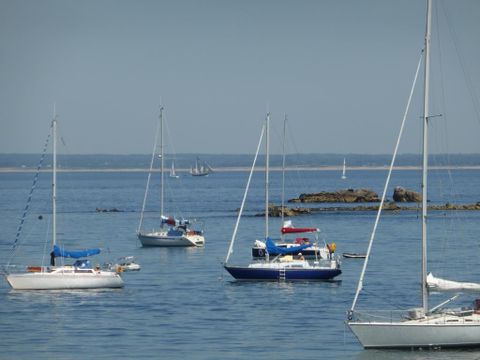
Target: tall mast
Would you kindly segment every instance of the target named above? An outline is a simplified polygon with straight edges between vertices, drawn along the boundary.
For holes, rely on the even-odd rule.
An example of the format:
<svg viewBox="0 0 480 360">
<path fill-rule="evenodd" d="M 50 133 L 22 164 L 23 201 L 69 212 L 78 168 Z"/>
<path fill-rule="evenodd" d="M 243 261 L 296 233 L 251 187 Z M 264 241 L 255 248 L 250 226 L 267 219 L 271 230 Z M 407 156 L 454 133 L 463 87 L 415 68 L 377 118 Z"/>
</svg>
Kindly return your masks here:
<svg viewBox="0 0 480 360">
<path fill-rule="evenodd" d="M 266 119 L 266 148 L 265 171 L 265 239 L 269 238 L 269 130 L 270 114 L 271 113 L 267 112 Z"/>
<path fill-rule="evenodd" d="M 285 171 L 286 153 L 285 148 L 286 144 L 286 129 L 287 117 L 286 113 L 284 117 L 283 136 L 283 147 L 282 151 L 283 155 L 282 160 L 282 187 L 281 208 L 281 225 L 283 228 L 284 220 L 284 213 L 285 193 L 284 195 L 285 189 Z M 282 236 L 283 238 L 283 233 Z"/>
<path fill-rule="evenodd" d="M 56 172 L 57 164 L 56 162 L 57 152 L 56 148 L 57 144 L 57 137 L 56 133 L 57 119 L 56 109 L 54 104 L 54 116 L 52 120 L 52 125 L 53 147 L 53 160 L 52 183 L 52 242 L 54 247 L 56 244 Z"/>
<path fill-rule="evenodd" d="M 163 217 L 164 211 L 164 156 L 163 135 L 163 110 L 164 108 L 161 104 L 160 109 L 160 113 L 159 117 L 160 121 L 160 152 L 161 164 L 160 168 L 161 178 L 160 202 L 160 208 L 161 222 Z"/>
<path fill-rule="evenodd" d="M 422 178 L 422 280 L 422 300 L 423 308 L 426 313 L 428 312 L 428 307 L 427 276 L 427 181 L 428 159 L 428 125 L 429 103 L 429 83 L 430 61 L 430 49 L 431 27 L 431 0 L 427 0 L 426 30 L 425 35 L 425 52 L 424 75 L 424 95 L 423 118 L 423 163 L 422 167 L 423 171 Z"/>
</svg>

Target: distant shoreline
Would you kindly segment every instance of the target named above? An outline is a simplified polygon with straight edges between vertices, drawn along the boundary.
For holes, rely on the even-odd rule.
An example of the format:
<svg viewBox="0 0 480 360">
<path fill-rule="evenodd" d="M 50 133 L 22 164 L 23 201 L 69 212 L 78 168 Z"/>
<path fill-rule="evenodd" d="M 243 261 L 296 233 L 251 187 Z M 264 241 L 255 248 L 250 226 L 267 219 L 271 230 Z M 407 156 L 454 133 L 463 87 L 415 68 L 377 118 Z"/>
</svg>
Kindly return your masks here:
<svg viewBox="0 0 480 360">
<path fill-rule="evenodd" d="M 80 173 L 95 172 L 102 173 L 129 172 L 133 173 L 148 172 L 150 169 L 140 168 L 58 168 L 57 172 L 65 172 Z M 286 171 L 342 171 L 342 166 L 302 166 L 294 167 L 290 166 L 286 167 Z M 480 165 L 453 165 L 449 166 L 432 166 L 428 169 L 435 170 L 480 170 Z M 352 166 L 347 168 L 347 171 L 387 171 L 389 167 L 387 166 Z M 33 173 L 38 170 L 35 168 L 9 167 L 0 168 L 0 173 Z M 214 168 L 213 176 L 215 172 L 221 173 L 224 172 L 243 172 L 250 171 L 250 167 L 222 167 Z M 422 170 L 420 166 L 395 166 L 393 170 L 400 171 Z M 177 173 L 189 175 L 189 169 L 176 169 Z M 282 167 L 271 167 L 270 171 L 282 171 Z M 259 172 L 265 171 L 263 167 L 256 167 L 254 171 Z M 44 168 L 39 171 L 42 172 L 51 172 L 51 168 Z M 168 173 L 169 169 L 166 168 L 163 170 Z M 159 169 L 154 169 L 154 172 L 159 172 Z"/>
</svg>

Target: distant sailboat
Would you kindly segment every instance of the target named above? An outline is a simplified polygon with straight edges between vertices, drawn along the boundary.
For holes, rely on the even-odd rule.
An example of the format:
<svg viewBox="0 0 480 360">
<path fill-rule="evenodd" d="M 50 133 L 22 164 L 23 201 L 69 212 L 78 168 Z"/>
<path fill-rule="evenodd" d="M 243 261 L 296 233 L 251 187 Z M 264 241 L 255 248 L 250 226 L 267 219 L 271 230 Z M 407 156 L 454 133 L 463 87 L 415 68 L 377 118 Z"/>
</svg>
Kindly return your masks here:
<svg viewBox="0 0 480 360">
<path fill-rule="evenodd" d="M 174 217 L 164 215 L 164 158 L 163 135 L 163 108 L 161 106 L 159 120 L 160 146 L 160 152 L 159 157 L 161 161 L 160 170 L 161 181 L 160 188 L 160 229 L 149 231 L 142 231 L 142 226 L 149 184 L 151 174 L 153 170 L 153 163 L 157 146 L 157 136 L 155 140 L 150 168 L 141 214 L 137 235 L 143 247 L 155 246 L 162 247 L 189 247 L 194 246 L 199 247 L 204 246 L 205 242 L 203 231 L 199 230 L 192 230 L 190 221 L 185 219 L 177 219 Z"/>
<path fill-rule="evenodd" d="M 170 178 L 179 178 L 179 174 L 178 176 L 175 170 L 175 165 L 174 161 L 172 161 L 171 166 L 170 174 Z"/>
<path fill-rule="evenodd" d="M 343 162 L 343 166 L 341 179 L 344 180 L 347 178 L 346 175 L 346 159 L 344 158 Z"/>
<path fill-rule="evenodd" d="M 208 176 L 211 172 L 212 174 L 213 170 L 206 161 L 200 162 L 200 160 L 198 156 L 196 159 L 195 165 L 191 167 L 190 172 L 191 176 Z"/>
<path fill-rule="evenodd" d="M 119 288 L 123 287 L 124 283 L 119 274 L 114 271 L 100 269 L 92 266 L 90 261 L 82 258 L 101 253 L 99 248 L 90 249 L 86 249 L 82 251 L 69 251 L 57 245 L 56 208 L 56 202 L 57 198 L 56 193 L 56 174 L 57 170 L 56 137 L 57 118 L 55 114 L 51 124 L 53 141 L 52 191 L 52 250 L 50 254 L 50 266 L 27 266 L 27 273 L 14 273 L 6 275 L 6 279 L 12 288 L 18 290 L 53 290 L 76 289 Z M 56 257 L 77 259 L 73 265 L 56 265 Z"/>
</svg>

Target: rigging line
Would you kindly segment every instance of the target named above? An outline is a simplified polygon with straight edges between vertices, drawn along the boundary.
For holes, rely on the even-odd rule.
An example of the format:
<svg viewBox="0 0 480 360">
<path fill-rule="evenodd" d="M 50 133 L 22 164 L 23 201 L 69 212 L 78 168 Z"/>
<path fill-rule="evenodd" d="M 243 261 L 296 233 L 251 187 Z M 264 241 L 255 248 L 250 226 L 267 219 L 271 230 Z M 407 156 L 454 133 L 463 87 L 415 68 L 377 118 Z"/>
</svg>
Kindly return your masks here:
<svg viewBox="0 0 480 360">
<path fill-rule="evenodd" d="M 146 203 L 149 187 L 153 166 L 156 151 L 158 138 L 160 129 L 160 119 L 157 123 L 157 126 L 155 136 L 150 165 L 145 192 L 142 207 L 140 219 L 139 224 L 137 229 L 137 233 L 140 233 L 140 231 L 142 227 Z"/>
<path fill-rule="evenodd" d="M 250 173 L 248 179 L 245 192 L 242 201 L 241 206 L 239 211 L 234 229 L 229 247 L 225 261 L 225 264 L 227 264 L 230 257 L 233 253 L 233 245 L 235 240 L 239 225 L 248 193 L 249 188 L 252 177 L 254 172 L 255 166 L 258 156 L 262 142 L 264 134 L 266 131 L 266 125 L 267 124 L 263 125 L 259 141 L 257 147 L 256 152 Z"/>
<path fill-rule="evenodd" d="M 411 89 L 404 115 L 402 121 L 399 133 L 392 158 L 384 188 L 381 200 L 374 225 L 368 246 L 366 255 L 357 287 L 354 299 L 351 306 L 349 313 L 349 317 L 351 317 L 355 308 L 359 295 L 363 287 L 363 281 L 368 263 L 369 258 L 373 242 L 376 232 L 383 206 L 386 198 L 386 194 L 398 150 L 405 125 L 406 120 L 409 110 L 414 91 L 420 68 L 424 54 L 424 50 L 422 49 L 420 57 Z"/>
<path fill-rule="evenodd" d="M 52 220 L 52 216 L 48 216 L 48 223 L 46 229 L 44 244 L 44 248 L 43 253 L 41 265 L 43 266 L 45 263 L 45 257 L 47 253 L 47 243 L 49 238 L 50 230 L 50 225 Z"/>
<path fill-rule="evenodd" d="M 167 175 L 164 180 L 164 188 L 168 196 L 164 197 L 169 209 L 170 209 L 167 213 L 171 214 L 174 218 L 183 220 L 187 219 L 193 222 L 197 219 L 189 218 L 189 216 L 185 217 L 186 211 L 179 206 L 180 201 L 178 200 L 182 199 L 182 195 L 188 192 L 189 190 L 185 183 L 185 179 L 183 182 L 181 179 L 173 180 Z M 169 128 L 168 119 L 164 114 L 163 121 L 165 134 L 164 139 L 164 149 L 166 150 L 169 148 L 173 149 L 171 153 L 173 161 L 176 161 L 177 155 L 173 141 L 169 141 L 172 137 Z M 168 159 L 166 155 L 167 151 L 164 151 L 165 160 Z M 164 172 L 167 172 L 164 168 Z"/>
<path fill-rule="evenodd" d="M 31 188 L 28 196 L 26 205 L 24 209 L 23 213 L 16 235 L 15 240 L 13 244 L 13 249 L 15 249 L 18 243 L 23 227 L 26 217 L 32 198 L 33 193 L 36 187 L 39 175 L 46 153 L 48 145 L 51 135 L 51 133 L 49 133 L 46 140 L 40 160 L 38 164 L 37 168 Z"/>
<path fill-rule="evenodd" d="M 286 144 L 287 148 L 286 153 L 289 153 L 289 156 L 292 160 L 294 176 L 287 176 L 288 185 L 292 188 L 297 188 L 308 189 L 307 177 L 301 174 L 302 171 L 311 171 L 307 169 L 301 169 L 300 164 L 299 166 L 300 160 L 298 155 L 300 152 L 295 140 L 295 136 L 288 136 Z M 312 217 L 305 218 L 305 220 L 309 227 L 317 227 L 318 223 L 313 221 Z M 288 134 L 294 134 L 289 121 L 286 125 L 286 130 Z M 325 235 L 322 231 L 322 242 L 326 245 Z M 293 147 L 293 151 L 289 152 L 288 149 Z M 317 233 L 315 237 L 317 241 L 319 236 L 320 237 Z M 301 205 L 306 207 L 306 204 Z"/>
<path fill-rule="evenodd" d="M 178 190 L 179 189 L 181 190 L 181 194 L 188 192 L 186 185 L 181 181 L 176 181 L 175 186 L 171 186 L 168 174 L 165 179 L 164 185 L 169 196 L 166 197 L 166 201 L 168 204 L 174 217 L 177 218 L 185 219 L 183 215 L 182 211 L 179 205 L 179 201 L 174 201 L 180 198 L 178 192 L 173 192 L 174 188 Z M 168 118 L 164 115 L 163 119 L 164 125 L 165 136 L 164 137 L 164 149 L 167 150 L 170 148 L 173 150 L 168 154 L 172 155 L 172 161 L 175 162 L 177 155 L 174 145 L 173 141 L 169 141 L 172 138 L 168 123 Z M 167 151 L 164 151 L 165 160 L 168 159 L 166 155 Z"/>
<path fill-rule="evenodd" d="M 477 117 L 477 121 L 480 122 L 480 102 L 476 96 L 475 97 L 476 92 L 470 76 L 468 76 L 468 70 L 464 60 L 461 52 L 458 46 L 458 41 L 456 33 L 454 28 L 447 14 L 444 3 L 442 1 L 442 9 L 444 13 L 450 34 L 452 38 L 454 47 L 458 57 L 459 61 L 470 96 L 472 101 L 473 107 Z"/>
<path fill-rule="evenodd" d="M 13 249 L 9 258 L 6 266 L 9 267 L 11 263 L 11 262 L 16 255 L 19 249 L 19 247 Z M 24 241 L 31 238 L 32 235 L 35 230 L 35 228 L 34 227 L 30 227 L 30 229 L 23 235 Z M 49 224 L 47 227 L 47 231 L 49 226 Z"/>
<path fill-rule="evenodd" d="M 440 36 L 441 35 L 439 23 L 440 23 L 439 7 L 436 7 L 435 16 L 436 14 L 437 41 L 440 75 L 440 83 L 441 95 L 442 111 L 443 137 L 439 136 L 440 141 L 439 145 L 443 159 L 443 165 L 448 165 L 446 170 L 448 177 L 448 181 L 446 185 L 442 179 L 438 180 L 443 201 L 453 200 L 454 203 L 459 203 L 459 195 L 457 191 L 455 191 L 455 184 L 450 166 L 451 162 L 448 139 L 448 135 L 447 120 L 448 122 L 445 89 L 445 81 L 443 65 L 444 63 L 442 55 Z M 453 210 L 452 217 L 447 216 L 443 217 L 444 221 L 444 229 L 442 252 L 445 256 L 447 250 L 449 239 L 449 235 L 453 233 L 460 233 L 462 239 L 464 238 L 463 227 L 456 225 L 461 223 L 462 217 L 458 210 Z M 443 13 L 448 25 L 448 20 L 445 8 L 443 8 Z M 460 58 L 459 52 L 457 49 L 457 54 Z M 447 193 L 450 196 L 447 198 Z"/>
<path fill-rule="evenodd" d="M 284 225 L 285 211 L 285 170 L 286 154 L 285 149 L 286 143 L 285 145 L 286 139 L 286 131 L 287 119 L 287 115 L 285 112 L 284 117 L 282 147 L 282 181 L 281 202 L 281 227 L 285 226 Z M 284 239 L 283 233 L 281 236 L 282 240 Z"/>
<path fill-rule="evenodd" d="M 437 38 L 436 36 L 437 53 L 439 69 L 440 89 L 440 97 L 443 131 L 444 137 L 442 138 L 441 134 L 439 135 L 440 126 L 437 127 L 438 121 L 433 121 L 429 124 L 431 129 L 431 134 L 433 133 L 437 136 L 433 137 L 440 152 L 439 156 L 432 155 L 432 163 L 435 165 L 450 165 L 447 136 L 446 108 L 445 83 L 443 64 L 442 48 L 440 39 L 441 37 L 440 24 L 439 7 L 437 6 L 434 10 L 436 21 L 435 20 Z M 446 186 L 441 176 L 437 177 L 440 195 L 440 197 L 444 202 L 446 192 L 445 190 Z M 441 250 L 442 256 L 445 256 L 448 235 L 444 230 L 441 243 Z M 446 223 L 446 219 L 444 219 L 444 225 L 443 229 L 445 229 Z M 448 169 L 448 175 L 451 175 Z"/>
<path fill-rule="evenodd" d="M 465 79 L 471 80 L 466 75 L 466 71 L 461 54 L 457 46 L 456 35 L 454 29 L 450 25 L 444 5 L 443 3 L 443 11 L 447 24 L 449 25 L 449 29 L 462 69 Z M 463 226 L 457 227 L 457 224 L 461 223 L 462 217 L 458 210 L 453 210 L 453 219 L 450 219 L 450 232 L 460 233 L 462 238 L 464 239 Z M 450 192 L 455 203 L 459 203 L 459 194 L 455 190 L 451 167 L 447 167 L 447 171 L 449 182 Z M 446 148 L 446 157 L 447 165 L 451 165 L 450 154 L 448 143 L 447 118 L 445 113 L 444 129 Z M 475 102 L 476 99 L 473 93 L 473 86 L 470 81 L 466 86 L 470 86 L 470 95 L 474 100 L 474 109 L 477 113 L 477 121 L 479 116 L 478 107 L 478 102 Z M 446 112 L 446 105 L 443 82 L 442 83 L 442 99 L 444 108 L 444 112 Z M 441 79 L 443 80 L 443 69 Z M 442 62 L 440 62 L 440 67 L 442 67 Z M 448 239 L 445 239 L 446 244 Z"/>
<path fill-rule="evenodd" d="M 392 296 L 387 294 L 381 295 L 383 294 L 378 294 L 378 293 L 363 289 L 363 293 L 365 294 L 376 298 L 381 300 L 391 308 L 394 310 L 405 310 L 405 306 L 401 305 L 397 302 L 392 302 Z"/>
<path fill-rule="evenodd" d="M 445 137 L 442 139 L 444 143 L 445 149 L 446 159 L 447 165 L 450 165 L 449 148 L 448 144 L 447 129 L 447 120 L 446 113 L 447 111 L 445 91 L 445 81 L 443 65 L 444 61 L 443 62 L 442 49 L 440 39 L 441 33 L 439 23 L 441 22 L 439 21 L 440 17 L 438 13 L 439 11 L 439 7 L 435 7 L 436 24 L 437 42 L 440 76 L 441 101 L 442 107 L 442 118 L 444 127 L 444 131 Z"/>
</svg>

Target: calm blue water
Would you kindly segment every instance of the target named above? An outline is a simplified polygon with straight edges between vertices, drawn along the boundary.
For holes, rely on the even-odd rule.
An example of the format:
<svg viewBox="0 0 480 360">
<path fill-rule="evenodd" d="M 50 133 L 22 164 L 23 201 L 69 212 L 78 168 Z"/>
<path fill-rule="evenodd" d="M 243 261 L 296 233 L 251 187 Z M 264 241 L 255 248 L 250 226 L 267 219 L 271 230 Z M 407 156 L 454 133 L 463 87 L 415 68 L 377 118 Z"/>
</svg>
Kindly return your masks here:
<svg viewBox="0 0 480 360">
<path fill-rule="evenodd" d="M 135 236 L 146 180 L 145 173 L 60 173 L 58 181 L 58 238 L 67 246 L 101 246 L 105 251 L 93 261 L 101 263 L 123 256 L 134 255 L 142 266 L 140 273 L 124 273 L 125 289 L 106 291 L 58 291 L 30 292 L 12 291 L 4 280 L 0 285 L 0 358 L 77 359 L 81 353 L 82 358 L 253 359 L 418 358 L 480 358 L 480 351 L 432 351 L 408 352 L 364 351 L 343 323 L 352 300 L 362 263 L 358 260 L 343 260 L 343 275 L 333 282 L 307 283 L 237 283 L 223 269 L 221 264 L 226 254 L 247 178 L 247 172 L 233 173 L 217 173 L 207 178 L 195 178 L 183 175 L 180 180 L 170 180 L 165 207 L 177 215 L 194 218 L 205 223 L 206 247 L 202 249 L 141 248 Z M 381 222 L 359 307 L 386 309 L 411 307 L 419 304 L 419 224 L 417 211 L 386 215 Z M 480 212 L 439 213 L 431 215 L 429 267 L 437 274 L 467 281 L 479 281 L 478 240 Z M 364 252 L 373 225 L 374 212 L 316 214 L 293 219 L 296 226 L 319 226 L 324 240 L 337 243 L 337 252 Z M 7 264 L 12 253 L 11 248 L 34 174 L 0 173 L 0 263 Z M 50 179 L 48 174 L 42 174 L 21 239 L 21 244 L 11 264 L 41 264 L 45 243 L 49 241 Z M 381 193 L 386 173 L 382 171 L 351 171 L 346 181 L 341 183 L 339 171 L 305 171 L 287 174 L 287 198 L 297 197 L 300 193 L 347 188 L 367 187 Z M 435 203 L 449 202 L 470 203 L 480 201 L 480 171 L 432 172 L 430 202 Z M 263 174 L 256 173 L 232 258 L 232 263 L 244 263 L 250 260 L 250 247 L 254 239 L 263 237 L 264 219 L 253 215 L 263 208 Z M 398 171 L 391 184 L 419 190 L 419 171 Z M 146 228 L 154 226 L 158 208 L 158 191 L 151 191 L 147 207 Z M 280 173 L 272 172 L 271 202 L 280 203 Z M 95 213 L 95 207 L 121 209 L 120 213 Z M 432 294 L 431 304 L 439 303 L 449 296 L 444 294 Z M 475 298 L 475 294 L 465 294 L 458 305 L 467 304 Z M 279 219 L 271 219 L 272 235 L 280 226 Z M 452 193 L 452 180 L 455 198 L 445 196 Z"/>
</svg>

